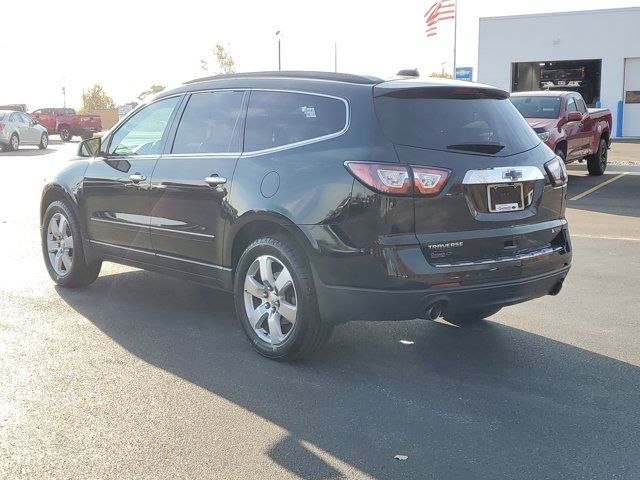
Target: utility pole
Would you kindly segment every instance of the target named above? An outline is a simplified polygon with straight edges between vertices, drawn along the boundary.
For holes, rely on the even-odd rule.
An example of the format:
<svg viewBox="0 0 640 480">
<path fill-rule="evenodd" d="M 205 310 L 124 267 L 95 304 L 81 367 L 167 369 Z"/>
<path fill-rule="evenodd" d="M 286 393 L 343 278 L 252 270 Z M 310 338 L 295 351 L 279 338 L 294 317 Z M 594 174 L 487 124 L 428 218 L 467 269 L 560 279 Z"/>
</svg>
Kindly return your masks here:
<svg viewBox="0 0 640 480">
<path fill-rule="evenodd" d="M 64 86 L 62 86 L 63 104 L 63 108 L 66 108 L 66 87 Z"/>
<path fill-rule="evenodd" d="M 453 74 L 452 78 L 456 79 L 456 58 L 457 36 L 457 31 L 458 9 L 458 1 L 460 0 L 455 0 L 454 7 L 454 34 L 453 57 Z"/>
<path fill-rule="evenodd" d="M 281 40 L 280 35 L 281 31 L 279 30 L 277 31 L 276 32 L 276 36 L 278 40 L 278 70 L 281 71 Z"/>
</svg>

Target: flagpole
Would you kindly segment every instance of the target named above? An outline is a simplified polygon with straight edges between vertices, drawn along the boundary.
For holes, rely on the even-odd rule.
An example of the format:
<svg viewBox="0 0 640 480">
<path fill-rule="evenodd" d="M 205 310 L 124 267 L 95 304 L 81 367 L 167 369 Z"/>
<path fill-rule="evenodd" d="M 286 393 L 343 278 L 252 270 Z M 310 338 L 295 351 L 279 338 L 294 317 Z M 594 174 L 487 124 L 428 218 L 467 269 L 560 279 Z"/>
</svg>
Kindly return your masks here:
<svg viewBox="0 0 640 480">
<path fill-rule="evenodd" d="M 454 34 L 453 57 L 453 77 L 455 80 L 456 76 L 456 57 L 457 37 L 457 20 L 458 16 L 457 11 L 458 1 L 460 0 L 455 0 L 454 7 Z"/>
</svg>

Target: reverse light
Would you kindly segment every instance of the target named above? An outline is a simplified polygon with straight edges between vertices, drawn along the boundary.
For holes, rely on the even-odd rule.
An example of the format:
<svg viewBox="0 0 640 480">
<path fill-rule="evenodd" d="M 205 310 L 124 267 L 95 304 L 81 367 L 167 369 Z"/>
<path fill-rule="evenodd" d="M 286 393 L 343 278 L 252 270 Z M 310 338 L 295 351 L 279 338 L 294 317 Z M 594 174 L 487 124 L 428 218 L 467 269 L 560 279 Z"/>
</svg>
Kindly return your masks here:
<svg viewBox="0 0 640 480">
<path fill-rule="evenodd" d="M 558 156 L 556 158 L 546 163 L 545 166 L 551 182 L 553 186 L 561 186 L 567 184 L 567 171 L 564 162 Z"/>
<path fill-rule="evenodd" d="M 389 164 L 381 164 L 362 162 L 346 162 L 345 166 L 357 179 L 370 188 L 381 193 L 388 194 L 409 196 L 413 194 L 432 195 L 439 193 L 448 179 L 449 174 L 447 170 L 428 167 L 409 166 Z"/>
<path fill-rule="evenodd" d="M 439 169 L 431 168 L 416 167 L 412 167 L 414 179 L 414 185 L 418 193 L 425 195 L 434 195 L 441 191 L 442 188 L 446 182 L 449 175 L 448 171 Z"/>
<path fill-rule="evenodd" d="M 537 136 L 544 142 L 548 141 L 548 140 L 550 136 L 549 132 L 537 132 Z"/>
</svg>

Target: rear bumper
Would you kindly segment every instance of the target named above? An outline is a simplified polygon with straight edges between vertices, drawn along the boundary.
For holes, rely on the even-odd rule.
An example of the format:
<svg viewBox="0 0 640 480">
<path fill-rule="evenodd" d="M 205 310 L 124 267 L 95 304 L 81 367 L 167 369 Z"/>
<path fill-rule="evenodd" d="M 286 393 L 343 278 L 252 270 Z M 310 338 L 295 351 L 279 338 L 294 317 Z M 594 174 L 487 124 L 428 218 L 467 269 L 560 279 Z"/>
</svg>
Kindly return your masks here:
<svg viewBox="0 0 640 480">
<path fill-rule="evenodd" d="M 562 284 L 570 269 L 570 264 L 559 269 L 530 277 L 470 286 L 463 286 L 452 288 L 433 288 L 422 290 L 385 290 L 330 286 L 324 284 L 315 276 L 316 290 L 322 318 L 330 322 L 341 323 L 352 320 L 403 320 L 423 317 L 427 308 L 437 302 L 445 302 L 446 308 L 460 306 L 479 308 L 508 306 L 551 294 L 557 293 L 557 287 Z"/>
</svg>

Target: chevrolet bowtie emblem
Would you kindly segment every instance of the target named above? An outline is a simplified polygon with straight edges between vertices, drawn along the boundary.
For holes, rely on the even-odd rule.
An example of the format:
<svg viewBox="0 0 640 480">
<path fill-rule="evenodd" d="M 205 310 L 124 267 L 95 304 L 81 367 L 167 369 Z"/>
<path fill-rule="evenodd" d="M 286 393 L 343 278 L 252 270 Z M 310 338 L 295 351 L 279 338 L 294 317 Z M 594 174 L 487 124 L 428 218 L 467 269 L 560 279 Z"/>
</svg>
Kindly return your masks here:
<svg viewBox="0 0 640 480">
<path fill-rule="evenodd" d="M 518 180 L 516 179 L 522 178 L 522 171 L 516 170 L 509 170 L 503 172 L 502 177 L 505 179 Z"/>
</svg>

